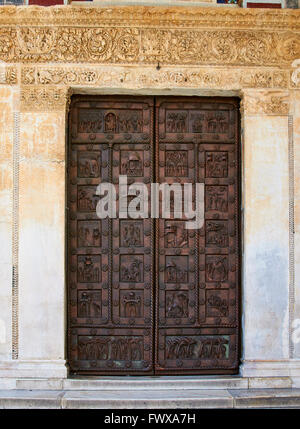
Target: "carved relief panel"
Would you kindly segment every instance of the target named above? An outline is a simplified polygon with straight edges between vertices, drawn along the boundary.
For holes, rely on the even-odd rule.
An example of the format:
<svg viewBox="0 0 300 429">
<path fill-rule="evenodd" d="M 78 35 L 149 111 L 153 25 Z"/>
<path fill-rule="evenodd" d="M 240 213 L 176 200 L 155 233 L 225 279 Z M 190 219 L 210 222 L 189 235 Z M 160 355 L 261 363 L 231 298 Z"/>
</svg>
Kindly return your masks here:
<svg viewBox="0 0 300 429">
<path fill-rule="evenodd" d="M 95 190 L 101 182 L 110 182 L 116 186 L 117 196 L 117 212 L 119 208 L 119 175 L 128 176 L 128 186 L 135 181 L 143 181 L 149 188 L 152 181 L 153 99 L 122 97 L 77 97 L 72 102 L 70 117 L 69 170 L 68 198 L 69 256 L 68 262 L 69 272 L 68 283 L 69 323 L 68 334 L 69 362 L 72 372 L 87 373 L 151 373 L 153 365 L 152 333 L 154 324 L 153 320 L 152 283 L 153 232 L 151 219 L 99 219 L 95 211 L 100 197 Z"/>
<path fill-rule="evenodd" d="M 239 247 L 238 104 L 236 100 L 188 98 L 91 97 L 83 96 L 73 99 L 70 117 L 68 204 L 68 303 L 69 309 L 68 332 L 69 363 L 73 373 L 113 374 L 236 373 L 238 366 L 239 304 Z M 203 183 L 205 220 L 201 229 L 187 229 L 183 203 L 179 204 L 173 192 L 170 193 L 170 218 L 162 217 L 162 206 L 166 204 L 166 195 L 160 195 L 160 213 L 157 219 L 151 219 L 151 182 L 166 183 L 177 186 L 183 191 L 183 184 Z M 115 185 L 117 218 L 98 219 L 95 208 L 99 200 L 96 189 L 100 182 L 110 182 Z M 148 189 L 148 201 L 139 201 L 137 192 L 130 192 L 124 197 L 120 184 L 120 176 L 127 176 L 127 186 L 140 182 Z M 148 203 L 148 215 L 133 219 L 123 214 L 133 203 L 144 215 Z M 183 213 L 182 219 L 177 216 L 181 209 Z M 152 110 L 156 104 L 156 116 Z"/>
<path fill-rule="evenodd" d="M 238 103 L 234 101 L 187 98 L 162 98 L 156 101 L 157 130 L 156 137 L 157 163 L 156 169 L 158 181 L 170 183 L 204 183 L 204 207 L 205 217 L 203 227 L 199 230 L 190 230 L 185 228 L 185 216 L 182 220 L 172 219 L 159 219 L 157 225 L 157 259 L 158 275 L 156 312 L 157 316 L 156 333 L 157 356 L 156 373 L 205 373 L 234 372 L 238 366 L 238 303 L 239 295 L 238 196 L 238 161 L 239 157 L 238 138 Z"/>
</svg>

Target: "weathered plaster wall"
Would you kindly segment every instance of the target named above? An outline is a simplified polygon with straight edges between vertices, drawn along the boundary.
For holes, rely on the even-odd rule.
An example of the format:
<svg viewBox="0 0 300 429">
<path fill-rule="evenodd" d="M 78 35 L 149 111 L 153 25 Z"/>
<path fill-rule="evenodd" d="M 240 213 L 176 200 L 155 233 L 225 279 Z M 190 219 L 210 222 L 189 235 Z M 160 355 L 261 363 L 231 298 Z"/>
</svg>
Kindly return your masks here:
<svg viewBox="0 0 300 429">
<path fill-rule="evenodd" d="M 300 57 L 300 11 L 276 11 L 212 8 L 141 8 L 135 7 L 101 8 L 59 7 L 55 8 L 1 8 L 0 13 L 0 60 L 4 61 L 5 70 L 0 89 L 0 140 L 1 244 L 0 257 L 1 269 L 0 312 L 6 335 L 0 346 L 0 377 L 34 376 L 45 377 L 66 377 L 65 358 L 65 169 L 66 113 L 71 93 L 124 93 L 240 96 L 242 101 L 243 194 L 243 360 L 242 375 L 300 375 L 300 346 L 292 341 L 293 323 L 300 318 L 299 268 L 300 264 L 300 207 L 299 156 L 298 151 L 300 128 L 300 82 L 292 80 L 293 62 Z M 12 284 L 12 249 L 18 247 L 17 280 Z M 13 112 L 20 118 L 20 137 L 18 142 L 16 124 L 12 124 Z M 13 228 L 12 206 L 14 199 L 19 220 Z M 295 220 L 293 217 L 295 193 Z"/>
</svg>

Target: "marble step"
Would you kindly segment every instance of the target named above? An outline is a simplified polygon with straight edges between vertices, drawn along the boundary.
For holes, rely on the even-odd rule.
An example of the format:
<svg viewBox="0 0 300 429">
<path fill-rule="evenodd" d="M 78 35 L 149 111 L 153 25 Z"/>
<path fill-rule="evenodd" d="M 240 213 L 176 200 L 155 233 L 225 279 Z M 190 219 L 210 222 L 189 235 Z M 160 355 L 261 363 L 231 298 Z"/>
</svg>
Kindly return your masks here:
<svg viewBox="0 0 300 429">
<path fill-rule="evenodd" d="M 96 391 L 115 390 L 121 391 L 122 390 L 208 390 L 231 389 L 266 388 L 292 388 L 290 377 L 244 378 L 237 376 L 176 376 L 154 377 L 144 377 L 130 376 L 124 377 L 98 377 L 74 377 L 66 379 L 16 379 L 15 384 L 10 388 L 34 390 L 34 389 L 45 390 L 92 390 Z M 1 387 L 1 379 L 0 381 L 0 389 Z M 8 388 L 4 386 L 4 389 Z"/>
<path fill-rule="evenodd" d="M 172 391 L 168 390 L 147 390 L 97 391 L 85 391 L 75 390 L 71 391 L 39 390 L 0 390 L 0 408 L 19 408 L 23 409 L 32 408 L 42 408 L 47 409 L 51 408 L 76 409 L 92 408 L 101 409 L 150 409 L 205 408 L 300 408 L 300 389 L 238 389 L 228 390 L 224 389 L 214 390 L 206 390 L 185 390 L 181 391 L 177 390 Z"/>
</svg>

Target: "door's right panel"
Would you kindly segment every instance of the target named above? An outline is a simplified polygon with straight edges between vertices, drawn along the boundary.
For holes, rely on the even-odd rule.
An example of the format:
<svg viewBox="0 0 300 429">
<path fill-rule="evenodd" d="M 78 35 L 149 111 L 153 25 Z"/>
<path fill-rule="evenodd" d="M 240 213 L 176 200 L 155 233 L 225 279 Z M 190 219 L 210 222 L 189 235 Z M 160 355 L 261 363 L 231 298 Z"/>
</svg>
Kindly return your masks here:
<svg viewBox="0 0 300 429">
<path fill-rule="evenodd" d="M 191 230 L 185 228 L 185 219 L 163 219 L 161 212 L 157 225 L 156 253 L 157 257 L 156 294 L 156 373 L 236 373 L 238 368 L 239 346 L 239 293 L 240 273 L 239 200 L 239 117 L 238 112 L 239 104 L 237 99 L 227 99 L 159 98 L 156 105 L 156 174 L 158 182 L 171 184 L 178 183 L 204 183 L 204 198 L 205 218 L 203 228 Z M 171 213 L 174 206 L 171 199 Z"/>
</svg>

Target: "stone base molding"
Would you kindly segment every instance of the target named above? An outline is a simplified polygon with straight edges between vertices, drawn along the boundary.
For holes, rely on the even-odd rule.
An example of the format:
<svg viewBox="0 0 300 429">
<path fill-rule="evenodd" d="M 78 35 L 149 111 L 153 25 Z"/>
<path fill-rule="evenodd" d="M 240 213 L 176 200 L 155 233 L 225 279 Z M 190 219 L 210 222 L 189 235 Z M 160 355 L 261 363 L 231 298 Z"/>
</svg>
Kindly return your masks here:
<svg viewBox="0 0 300 429">
<path fill-rule="evenodd" d="M 65 360 L 16 360 L 12 361 L 0 361 L 0 380 L 7 380 L 8 384 L 10 378 L 43 378 L 48 379 L 67 378 L 67 371 L 66 364 Z"/>
<path fill-rule="evenodd" d="M 292 381 L 294 377 L 297 382 L 300 378 L 300 360 L 293 360 L 271 361 L 254 361 L 248 360 L 243 362 L 240 368 L 240 373 L 242 377 L 291 377 Z"/>
<path fill-rule="evenodd" d="M 177 391 L 198 390 L 200 394 L 204 391 L 213 391 L 225 389 L 286 389 L 296 387 L 294 380 L 290 377 L 257 377 L 225 376 L 194 376 L 152 377 L 141 376 L 135 377 L 126 377 L 122 376 L 108 377 L 90 377 L 54 378 L 55 377 L 18 377 L 10 378 L 6 377 L 0 378 L 0 390 L 27 390 L 32 391 L 36 390 L 55 391 L 63 390 L 70 391 L 100 392 L 103 393 L 116 390 L 120 392 L 125 391 Z"/>
</svg>

